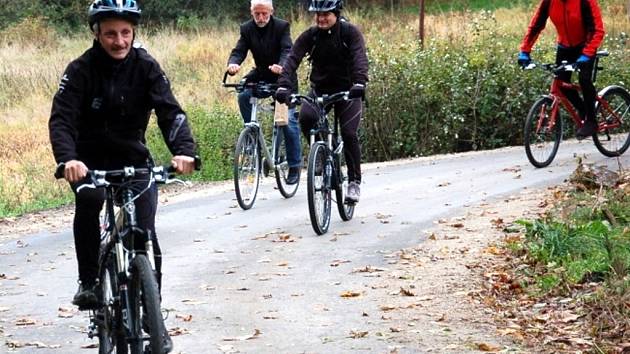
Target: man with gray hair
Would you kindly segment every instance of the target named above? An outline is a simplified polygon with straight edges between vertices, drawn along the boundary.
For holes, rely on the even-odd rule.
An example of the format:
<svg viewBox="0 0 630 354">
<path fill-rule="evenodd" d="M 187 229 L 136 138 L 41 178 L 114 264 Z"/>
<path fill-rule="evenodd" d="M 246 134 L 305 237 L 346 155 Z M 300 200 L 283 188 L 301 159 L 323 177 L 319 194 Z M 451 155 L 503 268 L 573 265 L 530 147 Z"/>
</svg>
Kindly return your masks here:
<svg viewBox="0 0 630 354">
<path fill-rule="evenodd" d="M 230 55 L 227 70 L 230 75 L 234 75 L 240 71 L 242 62 L 246 59 L 248 50 L 252 53 L 256 67 L 245 76 L 248 82 L 257 82 L 276 83 L 283 70 L 283 64 L 291 49 L 292 43 L 290 35 L 290 26 L 288 22 L 272 16 L 274 11 L 272 0 L 251 0 L 251 10 L 252 20 L 245 21 L 240 27 L 240 37 Z M 287 156 L 289 167 L 289 173 L 287 177 L 287 184 L 294 184 L 298 182 L 302 158 L 299 134 L 299 129 L 294 107 L 289 107 L 289 125 L 282 128 L 286 140 Z M 250 102 L 252 95 L 252 89 L 245 89 L 238 97 L 240 111 L 245 123 L 250 122 L 252 106 Z M 297 75 L 293 74 L 291 78 L 293 92 L 297 92 Z"/>
</svg>

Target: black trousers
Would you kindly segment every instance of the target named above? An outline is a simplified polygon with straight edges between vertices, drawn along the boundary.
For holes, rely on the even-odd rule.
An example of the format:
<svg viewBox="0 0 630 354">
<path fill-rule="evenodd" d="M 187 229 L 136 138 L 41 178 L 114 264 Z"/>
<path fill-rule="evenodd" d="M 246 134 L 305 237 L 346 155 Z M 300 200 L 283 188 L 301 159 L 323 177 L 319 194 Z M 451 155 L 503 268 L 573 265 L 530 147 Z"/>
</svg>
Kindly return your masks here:
<svg viewBox="0 0 630 354">
<path fill-rule="evenodd" d="M 93 285 L 98 276 L 100 237 L 99 215 L 104 203 L 106 196 L 104 189 L 97 189 L 83 188 L 77 193 L 76 189 L 82 182 L 70 185 L 75 195 L 75 213 L 73 226 L 75 247 L 78 265 L 79 280 L 84 284 Z M 157 187 L 154 183 L 151 188 L 138 197 L 135 201 L 137 221 L 139 227 L 153 235 L 153 242 L 158 282 L 161 286 L 161 252 L 155 231 L 155 217 L 157 209 Z M 146 181 L 136 183 L 146 186 Z"/>
<path fill-rule="evenodd" d="M 336 102 L 333 106 L 335 116 L 339 119 L 341 137 L 344 143 L 344 155 L 348 169 L 348 180 L 361 183 L 361 151 L 360 144 L 357 132 L 361 121 L 362 113 L 362 102 L 359 98 L 353 100 Z M 315 125 L 318 119 L 319 115 L 318 109 L 304 100 L 299 113 L 299 121 L 302 133 L 308 141 L 310 138 L 310 131 Z M 316 96 L 312 91 L 309 95 L 314 98 Z"/>
<path fill-rule="evenodd" d="M 587 120 L 591 120 L 595 121 L 595 113 L 596 91 L 592 78 L 594 66 L 594 59 L 580 65 L 579 78 L 579 83 L 582 89 L 583 100 L 575 90 L 562 90 L 574 107 L 578 110 L 579 114 Z M 560 65 L 563 60 L 570 64 L 575 63 L 582 53 L 583 46 L 568 48 L 558 47 L 556 55 L 556 64 Z M 564 82 L 571 82 L 571 72 L 561 72 L 557 77 Z"/>
</svg>

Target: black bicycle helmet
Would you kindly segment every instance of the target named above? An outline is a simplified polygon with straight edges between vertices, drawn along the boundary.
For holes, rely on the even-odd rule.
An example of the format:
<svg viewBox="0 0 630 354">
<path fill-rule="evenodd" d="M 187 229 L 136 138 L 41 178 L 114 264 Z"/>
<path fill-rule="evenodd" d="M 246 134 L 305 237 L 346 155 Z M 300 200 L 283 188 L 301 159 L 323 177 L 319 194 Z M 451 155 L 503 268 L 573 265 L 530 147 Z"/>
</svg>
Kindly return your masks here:
<svg viewBox="0 0 630 354">
<path fill-rule="evenodd" d="M 342 0 L 311 0 L 310 2 L 308 12 L 337 12 L 342 9 L 343 4 Z"/>
<path fill-rule="evenodd" d="M 141 11 L 135 0 L 94 0 L 90 6 L 88 12 L 88 20 L 91 29 L 93 25 L 103 19 L 114 17 L 125 19 L 136 25 L 138 24 L 141 16 Z"/>
</svg>

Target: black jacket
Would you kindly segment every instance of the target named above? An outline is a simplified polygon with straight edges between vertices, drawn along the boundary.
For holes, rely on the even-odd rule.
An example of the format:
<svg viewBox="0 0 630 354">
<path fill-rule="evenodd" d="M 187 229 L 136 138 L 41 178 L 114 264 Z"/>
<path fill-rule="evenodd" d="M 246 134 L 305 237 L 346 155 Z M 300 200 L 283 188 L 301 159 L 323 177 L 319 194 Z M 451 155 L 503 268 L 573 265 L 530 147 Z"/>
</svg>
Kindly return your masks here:
<svg viewBox="0 0 630 354">
<path fill-rule="evenodd" d="M 195 156 L 195 145 L 185 114 L 172 93 L 169 81 L 157 62 L 144 49 L 132 48 L 126 58 L 121 61 L 114 60 L 106 53 L 96 40 L 93 46 L 77 59 L 70 63 L 62 77 L 59 89 L 54 97 L 49 125 L 49 133 L 54 155 L 57 163 L 72 160 L 81 160 L 91 169 L 105 169 L 118 168 L 129 165 L 138 166 L 145 165 L 150 158 L 150 153 L 146 145 L 145 135 L 151 111 L 155 110 L 158 125 L 172 154 L 191 156 Z"/>
<path fill-rule="evenodd" d="M 322 30 L 315 26 L 308 29 L 299 36 L 293 46 L 284 66 L 284 70 L 278 82 L 280 86 L 288 87 L 290 75 L 295 73 L 303 58 L 308 55 L 312 65 L 310 76 L 311 87 L 319 94 L 332 93 L 347 90 L 354 84 L 366 84 L 368 80 L 368 61 L 364 37 L 357 27 L 343 20 L 339 20 L 335 25 L 328 30 Z"/>
<path fill-rule="evenodd" d="M 273 83 L 277 82 L 278 76 L 270 71 L 268 67 L 274 64 L 278 64 L 283 66 L 291 49 L 292 43 L 290 32 L 290 26 L 288 22 L 272 16 L 268 24 L 263 28 L 259 28 L 253 20 L 245 21 L 240 27 L 240 37 L 230 55 L 228 60 L 228 64 L 236 64 L 240 65 L 245 59 L 248 51 L 251 51 L 253 56 L 256 67 L 245 76 L 250 81 L 254 82 L 263 81 L 269 83 Z M 291 78 L 291 86 L 297 92 L 297 75 L 293 74 Z"/>
</svg>

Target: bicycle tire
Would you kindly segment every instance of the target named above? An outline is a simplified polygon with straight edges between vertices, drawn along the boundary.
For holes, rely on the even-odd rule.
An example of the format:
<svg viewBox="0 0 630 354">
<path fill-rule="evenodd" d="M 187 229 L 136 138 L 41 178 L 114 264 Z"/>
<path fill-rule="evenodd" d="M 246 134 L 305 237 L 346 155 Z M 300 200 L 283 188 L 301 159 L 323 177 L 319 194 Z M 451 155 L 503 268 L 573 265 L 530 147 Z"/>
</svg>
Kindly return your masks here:
<svg viewBox="0 0 630 354">
<path fill-rule="evenodd" d="M 129 303 L 134 326 L 133 335 L 137 338 L 143 338 L 142 330 L 145 330 L 149 336 L 149 340 L 151 353 L 164 353 L 164 335 L 166 332 L 164 321 L 161 314 L 160 298 L 157 281 L 150 263 L 147 257 L 143 254 L 139 254 L 134 257 L 131 267 L 132 271 L 131 282 L 129 285 Z M 131 354 L 139 354 L 144 353 L 144 347 L 142 339 L 129 344 L 132 349 Z M 149 327 L 143 329 L 143 325 Z"/>
<path fill-rule="evenodd" d="M 252 128 L 247 127 L 241 131 L 235 149 L 233 166 L 235 193 L 239 206 L 244 210 L 250 209 L 254 204 L 258 191 L 261 171 L 260 166 L 261 161 L 260 156 L 260 151 L 258 147 L 257 132 Z"/>
<path fill-rule="evenodd" d="M 618 86 L 610 86 L 603 89 L 600 93 L 601 97 L 607 102 L 610 108 L 620 116 L 621 122 L 617 122 L 617 117 L 609 114 L 598 101 L 596 109 L 596 115 L 598 122 L 598 127 L 607 126 L 612 124 L 617 125 L 611 129 L 605 129 L 599 128 L 597 132 L 593 136 L 593 140 L 596 147 L 602 154 L 608 157 L 614 157 L 622 155 L 630 145 L 630 93 L 622 87 Z"/>
<path fill-rule="evenodd" d="M 298 183 L 291 185 L 287 184 L 286 181 L 288 176 L 289 168 L 286 151 L 286 139 L 284 130 L 276 126 L 277 132 L 273 145 L 275 160 L 275 175 L 276 183 L 281 194 L 285 198 L 291 198 L 296 194 L 299 184 L 300 179 L 298 174 Z"/>
<path fill-rule="evenodd" d="M 531 164 L 538 168 L 547 167 L 553 160 L 558 150 L 562 137 L 562 118 L 559 106 L 554 126 L 550 130 L 548 126 L 553 108 L 553 99 L 547 95 L 538 99 L 532 106 L 527 116 L 524 127 L 524 144 L 527 157 Z"/>
<path fill-rule="evenodd" d="M 312 145 L 309 154 L 307 176 L 307 191 L 309 214 L 312 227 L 316 234 L 321 235 L 327 232 L 330 224 L 331 212 L 331 198 L 330 179 L 331 167 L 329 164 L 327 146 L 321 142 L 317 142 Z"/>
<path fill-rule="evenodd" d="M 120 325 L 122 320 L 122 313 L 120 307 L 120 303 L 116 298 L 118 291 L 116 273 L 111 259 L 107 259 L 100 271 L 99 278 L 100 283 L 99 288 L 99 299 L 103 306 L 97 311 L 95 315 L 97 319 L 97 330 L 99 342 L 99 354 L 109 354 L 114 353 L 114 348 L 116 354 L 128 354 L 128 349 L 125 337 L 124 331 Z"/>
<path fill-rule="evenodd" d="M 345 203 L 345 195 L 347 190 L 348 182 L 347 166 L 343 149 L 339 153 L 335 155 L 335 175 L 336 177 L 334 182 L 337 206 L 340 217 L 344 221 L 348 221 L 352 219 L 354 212 L 355 204 L 351 204 Z"/>
</svg>

